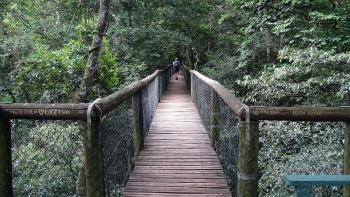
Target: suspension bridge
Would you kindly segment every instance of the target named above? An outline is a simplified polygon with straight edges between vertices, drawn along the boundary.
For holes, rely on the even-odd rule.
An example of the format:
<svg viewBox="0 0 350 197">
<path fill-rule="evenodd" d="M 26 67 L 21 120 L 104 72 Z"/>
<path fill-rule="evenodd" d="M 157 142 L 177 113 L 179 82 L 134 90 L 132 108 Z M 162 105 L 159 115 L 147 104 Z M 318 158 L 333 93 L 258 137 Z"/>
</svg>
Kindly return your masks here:
<svg viewBox="0 0 350 197">
<path fill-rule="evenodd" d="M 84 125 L 84 167 L 86 178 L 86 193 L 87 197 L 112 196 L 189 196 L 258 196 L 258 160 L 259 120 L 284 121 L 330 121 L 345 122 L 344 174 L 350 174 L 350 142 L 349 137 L 350 107 L 278 107 L 248 106 L 243 103 L 228 90 L 219 83 L 193 70 L 183 67 L 182 72 L 182 77 L 178 80 L 171 78 L 173 69 L 169 66 L 163 70 L 158 70 L 151 75 L 141 80 L 137 81 L 110 95 L 90 103 L 33 104 L 29 103 L 0 104 L 0 193 L 5 196 L 13 196 L 12 176 L 11 143 L 11 120 L 19 119 L 42 120 L 77 121 Z M 348 184 L 348 179 L 342 181 L 340 185 Z M 121 193 L 120 188 L 122 184 L 126 184 Z M 344 188 L 344 194 L 349 191 Z M 292 177 L 294 182 L 299 181 Z M 308 188 L 313 184 L 309 182 Z"/>
<path fill-rule="evenodd" d="M 163 97 L 161 97 L 155 113 L 155 116 L 151 125 L 146 139 L 144 148 L 141 153 L 131 176 L 128 181 L 124 192 L 124 196 L 203 196 L 207 195 L 212 196 L 231 196 L 219 161 L 214 150 L 210 145 L 210 140 L 192 100 L 186 88 L 184 79 L 180 76 L 179 80 L 171 79 L 168 89 Z"/>
</svg>

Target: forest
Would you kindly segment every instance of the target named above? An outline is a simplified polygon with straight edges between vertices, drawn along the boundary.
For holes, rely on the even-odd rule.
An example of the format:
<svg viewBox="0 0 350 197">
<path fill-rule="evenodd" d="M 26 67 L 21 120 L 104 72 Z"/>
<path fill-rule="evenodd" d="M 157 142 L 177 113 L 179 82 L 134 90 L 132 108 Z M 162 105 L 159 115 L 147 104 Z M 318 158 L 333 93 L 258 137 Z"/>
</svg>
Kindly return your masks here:
<svg viewBox="0 0 350 197">
<path fill-rule="evenodd" d="M 89 102 L 98 97 L 104 97 L 127 85 L 171 64 L 175 57 L 179 58 L 182 64 L 220 82 L 246 104 L 258 106 L 350 106 L 350 0 L 149 0 L 0 0 L 0 103 L 56 103 Z M 80 124 L 68 121 L 39 121 L 17 120 L 12 122 L 13 180 L 15 196 L 76 196 L 83 154 Z M 262 121 L 260 125 L 260 136 L 259 170 L 261 174 L 259 185 L 259 196 L 291 196 L 291 189 L 283 181 L 284 174 L 338 174 L 342 173 L 344 136 L 342 123 L 282 122 Z M 323 196 L 340 195 L 341 189 L 334 187 L 319 189 Z M 105 25 L 96 29 L 101 20 L 101 5 L 105 6 Z M 94 60 L 96 64 L 93 71 L 86 73 L 86 69 Z M 86 89 L 81 96 L 82 87 Z"/>
</svg>

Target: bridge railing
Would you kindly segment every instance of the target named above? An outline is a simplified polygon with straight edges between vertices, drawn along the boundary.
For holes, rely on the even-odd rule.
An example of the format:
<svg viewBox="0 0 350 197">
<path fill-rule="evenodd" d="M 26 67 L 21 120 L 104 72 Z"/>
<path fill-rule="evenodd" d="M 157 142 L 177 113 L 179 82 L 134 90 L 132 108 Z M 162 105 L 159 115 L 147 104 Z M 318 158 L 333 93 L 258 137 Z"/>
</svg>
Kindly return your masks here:
<svg viewBox="0 0 350 197">
<path fill-rule="evenodd" d="M 344 133 L 345 137 L 344 156 L 344 174 L 350 174 L 350 144 L 349 137 L 350 107 L 277 107 L 255 106 L 248 106 L 243 103 L 228 90 L 219 83 L 195 71 L 183 66 L 182 71 L 194 102 L 202 120 L 211 138 L 212 143 L 216 150 L 223 165 L 224 171 L 229 178 L 229 184 L 234 195 L 241 196 L 258 196 L 258 183 L 260 176 L 258 170 L 259 140 L 259 121 L 263 121 L 267 120 L 272 121 L 294 121 L 333 122 L 345 122 L 345 126 Z M 348 190 L 343 191 L 348 193 Z"/>
<path fill-rule="evenodd" d="M 71 160 L 75 160 L 83 155 L 83 172 L 79 172 L 85 174 L 85 180 L 81 181 L 83 189 L 85 187 L 86 195 L 90 197 L 107 196 L 118 196 L 120 193 L 120 186 L 125 183 L 133 167 L 148 131 L 154 115 L 157 104 L 161 96 L 165 91 L 171 76 L 171 66 L 163 70 L 158 70 L 151 75 L 139 81 L 137 81 L 106 97 L 98 99 L 91 103 L 86 103 L 72 104 L 68 103 L 58 104 L 36 104 L 28 103 L 0 104 L 0 192 L 2 196 L 13 196 L 13 191 L 18 185 L 13 186 L 13 178 L 16 179 L 16 174 L 13 174 L 13 166 L 17 167 L 20 163 L 14 164 L 12 158 L 14 153 L 11 151 L 17 151 L 11 137 L 11 128 L 15 128 L 16 122 L 22 119 L 27 120 L 32 120 L 34 125 L 38 124 L 39 120 L 45 123 L 58 123 L 63 124 L 57 129 L 62 129 L 62 141 L 69 142 L 67 150 L 77 150 L 76 146 L 81 146 L 81 153 L 74 152 L 70 154 L 78 154 Z M 41 141 L 35 146 L 39 146 L 44 154 L 48 153 L 51 142 L 61 138 L 55 136 L 56 131 L 53 131 L 44 139 L 48 141 Z M 68 163 L 66 168 L 58 169 L 53 166 L 46 166 L 47 169 L 38 169 L 38 173 L 42 173 L 43 170 L 49 170 L 57 174 L 67 171 L 73 171 L 72 167 L 72 163 Z M 46 162 L 49 163 L 54 159 L 53 165 L 57 164 L 57 161 L 68 159 L 66 158 L 58 158 L 63 155 L 56 155 L 54 150 Z M 76 126 L 72 129 L 78 130 L 76 137 L 63 133 L 71 130 L 72 125 Z M 76 181 L 77 175 L 72 172 L 72 180 Z M 32 191 L 20 191 L 20 193 L 28 194 Z M 72 181 L 66 184 L 76 185 Z M 25 142 L 23 143 L 33 144 L 33 142 Z M 44 185 L 40 188 L 45 190 Z M 24 172 L 14 172 L 19 174 Z M 39 179 L 38 184 L 41 184 Z"/>
</svg>

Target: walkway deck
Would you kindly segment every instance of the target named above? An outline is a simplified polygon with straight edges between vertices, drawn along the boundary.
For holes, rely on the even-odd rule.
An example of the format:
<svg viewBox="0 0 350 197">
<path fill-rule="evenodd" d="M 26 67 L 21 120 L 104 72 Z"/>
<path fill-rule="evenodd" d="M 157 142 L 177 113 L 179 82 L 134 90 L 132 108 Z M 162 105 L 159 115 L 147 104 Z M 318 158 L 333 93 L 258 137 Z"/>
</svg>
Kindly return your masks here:
<svg viewBox="0 0 350 197">
<path fill-rule="evenodd" d="M 185 83 L 182 77 L 178 80 L 171 80 L 167 93 L 162 97 L 158 107 L 148 135 L 145 142 L 145 148 L 142 150 L 133 172 L 125 188 L 123 196 L 157 196 L 161 197 L 166 196 L 202 196 L 231 196 L 225 179 L 223 175 L 220 163 L 215 152 L 211 147 L 208 135 L 200 120 L 198 113 L 195 106 L 192 102 L 189 94 L 185 87 Z"/>
</svg>

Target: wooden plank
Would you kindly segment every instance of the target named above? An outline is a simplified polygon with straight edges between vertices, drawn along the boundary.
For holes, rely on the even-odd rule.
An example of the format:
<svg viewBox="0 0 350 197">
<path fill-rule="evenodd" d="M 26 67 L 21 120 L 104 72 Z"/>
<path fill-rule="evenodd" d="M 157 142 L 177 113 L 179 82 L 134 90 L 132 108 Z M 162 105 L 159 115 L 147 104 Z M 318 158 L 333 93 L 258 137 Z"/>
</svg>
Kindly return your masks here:
<svg viewBox="0 0 350 197">
<path fill-rule="evenodd" d="M 190 176 L 193 174 L 198 174 L 202 175 L 211 174 L 221 174 L 222 172 L 220 168 L 220 170 L 214 169 L 195 169 L 197 170 L 189 169 L 176 169 L 172 170 L 168 169 L 147 169 L 147 170 L 142 167 L 143 168 L 138 168 L 133 170 L 135 171 L 132 173 L 139 174 L 158 174 L 156 175 L 165 174 L 175 174 L 185 176 Z"/>
<path fill-rule="evenodd" d="M 199 155 L 201 157 L 198 157 L 198 155 L 187 154 L 188 155 L 182 154 L 164 155 L 142 155 L 143 153 L 142 151 L 141 154 L 139 158 L 141 159 L 145 158 L 150 159 L 183 159 L 212 159 L 217 160 L 217 156 L 215 155 Z"/>
<path fill-rule="evenodd" d="M 199 141 L 194 138 L 197 137 L 201 137 L 200 140 L 209 140 L 208 135 L 208 133 L 203 132 L 197 133 L 195 136 L 194 133 L 188 133 L 188 131 L 183 131 L 185 132 L 180 131 L 175 135 L 171 135 L 174 133 L 161 134 L 163 133 L 151 133 L 151 135 L 147 137 L 147 139 L 158 138 L 163 138 L 167 140 L 172 140 L 175 142 L 181 142 L 181 138 L 182 139 L 187 140 L 194 142 Z M 176 139 L 180 139 L 180 140 L 176 140 Z"/>
<path fill-rule="evenodd" d="M 153 162 L 177 162 L 194 163 L 212 162 L 219 162 L 217 158 L 150 158 L 146 156 L 147 157 L 142 158 L 138 158 L 138 161 L 144 162 L 142 161 Z"/>
<path fill-rule="evenodd" d="M 200 182 L 198 183 L 176 183 L 176 186 L 179 187 L 200 188 L 227 188 L 227 185 L 224 183 L 206 182 Z M 130 186 L 146 186 L 157 187 L 155 186 L 162 187 L 170 187 L 174 186 L 174 183 L 153 182 L 147 182 L 141 181 L 139 182 L 131 182 L 127 185 Z"/>
<path fill-rule="evenodd" d="M 181 179 L 177 178 L 168 177 L 164 178 L 158 177 L 151 178 L 147 177 L 148 178 L 132 176 L 129 180 L 128 183 L 135 182 L 145 182 L 150 183 L 148 182 L 161 183 L 209 183 L 226 184 L 226 180 L 221 177 L 213 178 L 210 179 L 206 178 L 192 178 L 186 177 Z"/>
<path fill-rule="evenodd" d="M 204 174 L 198 173 L 187 174 L 169 173 L 161 173 L 157 174 L 153 173 L 133 173 L 132 176 L 135 176 L 147 178 L 168 178 L 170 177 L 180 179 L 215 179 L 220 178 L 218 177 L 224 178 L 223 174 L 215 173 L 208 173 Z"/>
<path fill-rule="evenodd" d="M 155 137 L 160 137 L 158 136 L 171 138 L 182 137 L 186 137 L 190 138 L 195 137 L 201 137 L 208 138 L 208 134 L 204 133 L 175 133 L 172 132 L 172 133 L 163 134 L 157 133 L 156 134 L 152 132 L 153 133 L 151 133 L 147 136 L 148 138 Z M 180 134 L 182 135 L 179 135 Z"/>
<path fill-rule="evenodd" d="M 124 192 L 123 196 L 126 197 L 141 197 L 145 196 L 160 197 L 168 196 L 169 197 L 217 197 L 230 196 L 232 195 L 222 194 L 179 194 L 163 193 L 152 193 L 134 192 Z"/>
<path fill-rule="evenodd" d="M 167 156 L 165 157 L 177 156 L 186 155 L 194 157 L 205 156 L 211 156 L 216 158 L 216 154 L 215 153 L 201 152 L 191 151 L 193 152 L 185 151 L 187 152 L 181 151 L 174 152 L 170 150 L 167 151 L 163 151 L 161 155 L 159 156 Z M 150 156 L 155 155 L 160 152 L 158 151 L 145 151 L 141 153 L 140 156 Z"/>
<path fill-rule="evenodd" d="M 199 162 L 187 161 L 170 161 L 164 160 L 166 161 L 140 161 L 138 162 L 138 166 L 201 166 L 212 165 L 216 166 L 216 165 L 221 167 L 221 166 L 220 162 L 216 161 L 217 160 L 211 161 L 203 161 Z"/>
<path fill-rule="evenodd" d="M 219 165 L 208 165 L 190 166 L 181 165 L 179 166 L 144 166 L 139 164 L 135 167 L 134 171 L 136 172 L 141 169 L 144 170 L 148 171 L 157 170 L 186 170 L 187 173 L 187 170 L 194 170 L 199 172 L 202 170 L 209 170 L 207 171 L 213 170 L 221 170 L 221 166 Z M 219 171 L 220 174 L 221 171 Z"/>
<path fill-rule="evenodd" d="M 226 188 L 222 189 L 212 188 L 199 188 L 181 187 L 182 186 L 175 187 L 177 186 L 171 187 L 160 187 L 154 186 L 156 187 L 146 186 L 127 186 L 127 191 L 132 192 L 151 192 L 155 193 L 160 192 L 172 193 L 191 194 L 230 194 L 228 189 Z"/>
<path fill-rule="evenodd" d="M 207 147 L 205 147 L 205 144 L 193 144 L 195 145 L 189 144 L 184 144 L 180 145 L 171 145 L 173 146 L 167 145 L 160 145 L 146 146 L 144 149 L 144 151 L 153 150 L 165 150 L 163 149 L 170 150 L 175 150 L 179 149 L 183 151 L 186 151 L 187 149 L 192 150 L 194 149 L 209 150 L 207 151 L 211 150 Z"/>
<path fill-rule="evenodd" d="M 151 145 L 160 144 L 171 145 L 188 144 L 207 144 L 209 140 L 194 140 L 196 141 L 185 139 L 181 139 L 183 140 L 177 139 L 176 141 L 173 139 L 146 139 L 146 142 Z M 173 142 L 173 144 L 170 143 Z"/>
</svg>

